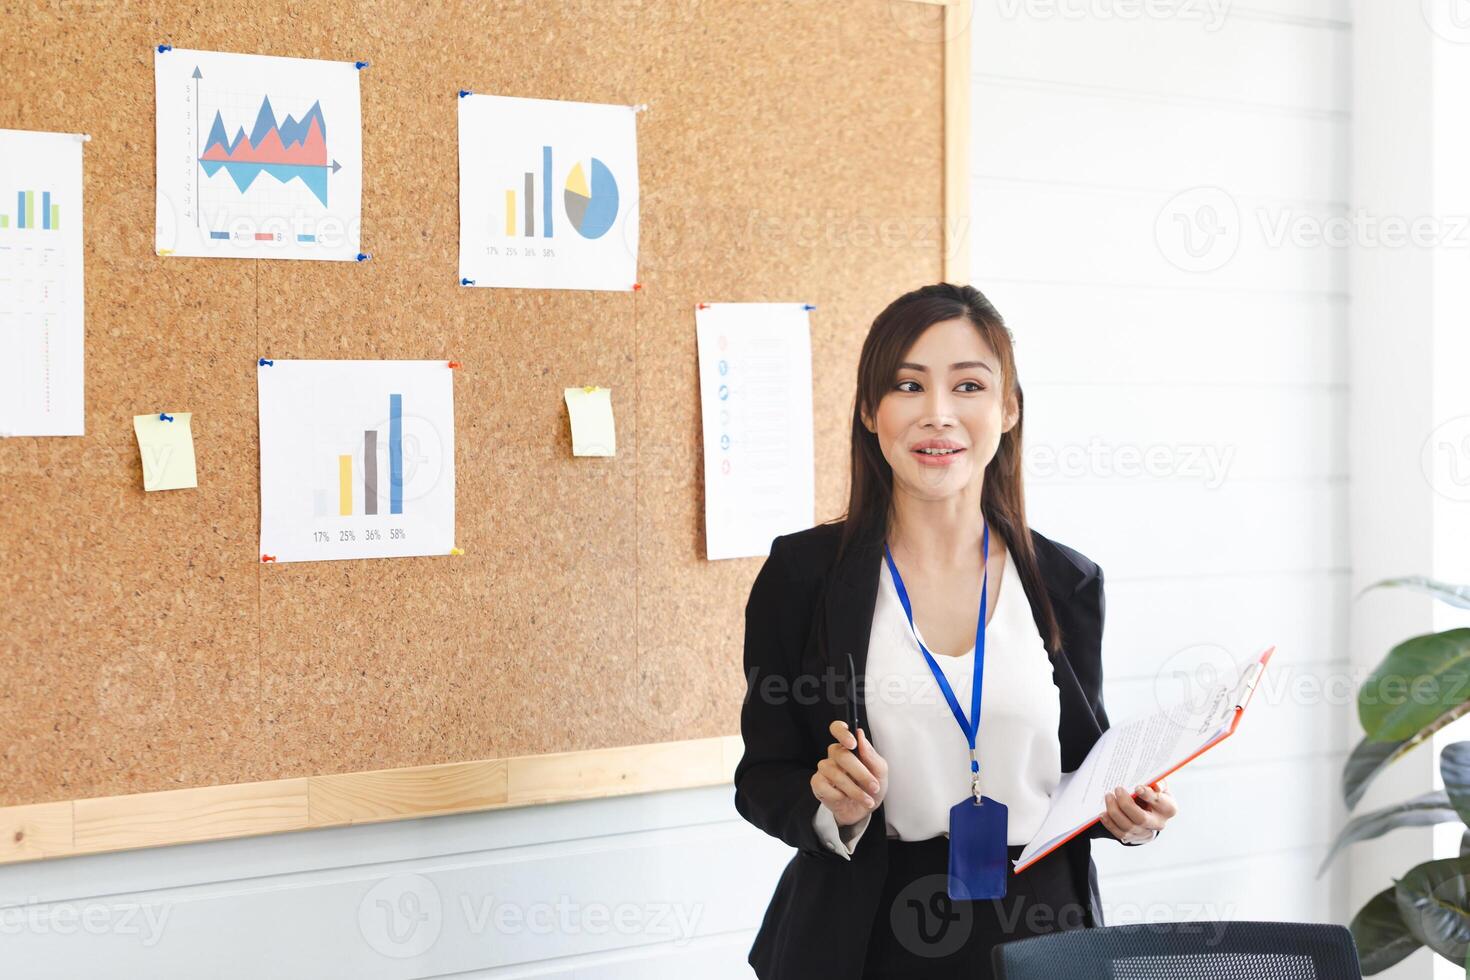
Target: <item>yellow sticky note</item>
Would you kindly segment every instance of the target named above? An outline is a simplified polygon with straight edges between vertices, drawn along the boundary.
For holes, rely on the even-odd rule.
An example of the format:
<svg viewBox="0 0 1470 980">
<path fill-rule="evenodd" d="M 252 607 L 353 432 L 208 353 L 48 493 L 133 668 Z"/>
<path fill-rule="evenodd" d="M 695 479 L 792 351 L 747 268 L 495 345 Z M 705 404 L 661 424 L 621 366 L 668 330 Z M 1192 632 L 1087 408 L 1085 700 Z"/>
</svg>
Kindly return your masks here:
<svg viewBox="0 0 1470 980">
<path fill-rule="evenodd" d="M 565 387 L 564 396 L 570 416 L 574 456 L 615 456 L 615 427 L 610 396 L 610 389 L 596 386 Z"/>
<path fill-rule="evenodd" d="M 195 456 L 191 427 L 191 413 L 164 413 L 168 418 L 161 417 L 159 413 L 134 416 L 134 427 L 140 450 L 146 491 L 192 488 L 197 487 Z"/>
</svg>

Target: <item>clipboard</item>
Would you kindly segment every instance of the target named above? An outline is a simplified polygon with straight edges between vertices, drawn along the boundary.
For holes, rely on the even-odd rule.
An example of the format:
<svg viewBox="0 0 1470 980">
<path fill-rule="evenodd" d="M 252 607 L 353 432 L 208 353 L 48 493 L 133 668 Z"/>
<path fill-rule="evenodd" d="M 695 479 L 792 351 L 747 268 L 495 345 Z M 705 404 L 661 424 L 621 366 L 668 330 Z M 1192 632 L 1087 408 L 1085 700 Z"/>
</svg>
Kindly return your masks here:
<svg viewBox="0 0 1470 980">
<path fill-rule="evenodd" d="M 1234 684 L 1216 686 L 1198 709 L 1186 709 L 1180 704 L 1122 726 L 1111 726 L 1099 739 L 1082 764 L 1073 772 L 1065 773 L 1052 796 L 1053 804 L 1037 833 L 1013 864 L 1013 873 L 1020 873 L 1101 821 L 1097 804 L 1090 804 L 1094 816 L 1077 820 L 1078 806 L 1087 807 L 1086 799 L 1099 798 L 1112 786 L 1146 784 L 1156 787 L 1157 783 L 1234 734 L 1275 648 L 1272 644 L 1241 672 Z M 1140 725 L 1145 733 L 1150 727 L 1173 726 L 1181 732 L 1174 754 L 1183 756 L 1167 763 L 1151 777 L 1122 780 L 1107 779 L 1111 785 L 1088 788 L 1087 783 L 1100 781 L 1101 770 L 1112 770 L 1112 757 L 1120 747 L 1117 743 L 1122 739 L 1138 736 Z M 1198 725 L 1197 740 L 1188 729 L 1190 723 Z"/>
</svg>

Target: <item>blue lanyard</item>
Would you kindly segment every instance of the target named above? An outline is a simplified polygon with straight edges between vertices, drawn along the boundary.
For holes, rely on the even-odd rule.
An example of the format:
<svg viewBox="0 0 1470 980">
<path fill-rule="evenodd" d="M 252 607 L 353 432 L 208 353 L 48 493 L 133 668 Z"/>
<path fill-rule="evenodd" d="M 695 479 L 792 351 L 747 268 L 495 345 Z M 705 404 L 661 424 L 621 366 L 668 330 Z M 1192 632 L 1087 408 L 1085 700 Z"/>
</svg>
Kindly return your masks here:
<svg viewBox="0 0 1470 980">
<path fill-rule="evenodd" d="M 982 590 L 979 618 L 976 629 L 975 658 L 970 716 L 967 720 L 943 672 L 918 636 L 914 628 L 911 604 L 903 582 L 885 541 L 885 558 L 914 637 L 968 742 L 971 756 L 972 788 L 978 800 L 978 760 L 976 756 L 976 740 L 979 724 L 985 645 L 985 634 L 988 582 L 988 550 L 989 530 L 986 522 L 983 535 Z"/>
</svg>

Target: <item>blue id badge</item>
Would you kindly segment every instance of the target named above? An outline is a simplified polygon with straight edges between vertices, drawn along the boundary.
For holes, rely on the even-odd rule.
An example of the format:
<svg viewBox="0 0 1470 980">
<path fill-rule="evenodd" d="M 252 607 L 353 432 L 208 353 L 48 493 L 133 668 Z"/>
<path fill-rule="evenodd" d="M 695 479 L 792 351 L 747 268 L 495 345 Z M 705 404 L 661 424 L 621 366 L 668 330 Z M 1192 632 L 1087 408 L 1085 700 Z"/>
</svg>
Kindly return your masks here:
<svg viewBox="0 0 1470 980">
<path fill-rule="evenodd" d="M 952 807 L 950 813 L 948 897 L 958 900 L 1004 898 L 1010 871 L 1007 844 L 1007 806 L 985 795 L 978 804 L 973 796 L 967 796 L 965 800 Z"/>
</svg>

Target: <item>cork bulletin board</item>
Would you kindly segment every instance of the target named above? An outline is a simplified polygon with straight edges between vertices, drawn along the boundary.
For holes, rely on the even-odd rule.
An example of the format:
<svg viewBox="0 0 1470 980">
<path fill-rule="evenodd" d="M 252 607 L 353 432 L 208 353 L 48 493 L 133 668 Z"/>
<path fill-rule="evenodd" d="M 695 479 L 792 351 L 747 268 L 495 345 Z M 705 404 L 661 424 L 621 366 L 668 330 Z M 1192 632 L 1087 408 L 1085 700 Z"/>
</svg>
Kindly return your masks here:
<svg viewBox="0 0 1470 980">
<path fill-rule="evenodd" d="M 0 825 L 10 860 L 562 797 L 548 784 L 518 795 L 500 760 L 548 758 L 581 781 L 596 758 L 614 783 L 628 778 L 602 750 L 715 744 L 725 755 L 670 755 L 672 776 L 642 773 L 631 785 L 677 785 L 691 765 L 718 782 L 738 728 L 744 600 L 763 559 L 704 560 L 700 409 L 693 310 L 698 301 L 811 302 L 818 520 L 840 514 L 846 495 L 847 435 L 856 360 L 868 323 L 894 296 L 945 275 L 945 42 L 954 40 L 945 5 L 902 0 L 543 0 L 202 3 L 173 0 L 27 0 L 4 3 L 0 127 L 85 132 L 86 436 L 0 439 L 5 504 L 0 546 L 4 670 L 0 677 Z M 362 75 L 363 263 L 161 258 L 154 253 L 154 45 L 371 63 Z M 256 357 L 455 359 L 457 557 L 260 564 L 256 361 Z M 642 241 L 637 292 L 461 288 L 457 281 L 456 91 L 647 105 L 638 122 Z M 83 840 L 87 813 L 142 814 L 128 799 L 165 799 L 185 810 L 227 785 L 266 801 L 275 823 Z M 155 410 L 192 412 L 199 488 L 145 495 L 131 417 Z M 619 449 L 613 458 L 573 458 L 562 387 L 586 383 L 611 388 Z M 423 772 L 439 804 L 331 809 L 329 777 Z"/>
</svg>

